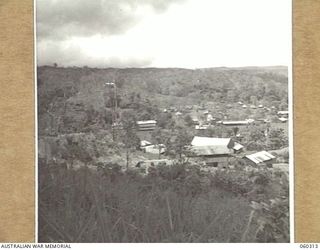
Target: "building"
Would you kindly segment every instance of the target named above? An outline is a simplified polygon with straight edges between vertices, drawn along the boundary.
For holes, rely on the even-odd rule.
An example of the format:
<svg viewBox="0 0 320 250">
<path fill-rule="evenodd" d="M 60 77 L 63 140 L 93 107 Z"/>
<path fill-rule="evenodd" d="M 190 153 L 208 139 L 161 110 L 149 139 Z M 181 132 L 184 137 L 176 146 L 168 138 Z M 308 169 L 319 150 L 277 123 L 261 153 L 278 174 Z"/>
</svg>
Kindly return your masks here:
<svg viewBox="0 0 320 250">
<path fill-rule="evenodd" d="M 195 128 L 197 130 L 206 130 L 211 127 L 213 126 L 211 125 L 196 125 Z"/>
<path fill-rule="evenodd" d="M 140 144 L 140 148 L 143 149 L 144 147 L 152 145 L 152 143 L 148 141 L 144 140 L 141 140 Z"/>
<path fill-rule="evenodd" d="M 265 166 L 272 167 L 272 165 L 274 162 L 276 158 L 275 156 L 271 154 L 266 151 L 261 151 L 253 154 L 247 155 L 244 157 L 250 165 L 255 166 Z"/>
<path fill-rule="evenodd" d="M 140 131 L 151 131 L 155 129 L 156 127 L 157 122 L 154 120 L 148 120 L 144 121 L 138 121 L 137 123 L 139 132 Z"/>
<path fill-rule="evenodd" d="M 286 123 L 288 120 L 288 118 L 282 117 L 277 118 L 283 123 Z"/>
<path fill-rule="evenodd" d="M 215 118 L 210 114 L 208 114 L 206 118 L 207 122 L 210 122 L 215 120 Z"/>
<path fill-rule="evenodd" d="M 219 165 L 226 166 L 230 157 L 236 152 L 242 149 L 244 147 L 240 144 L 235 142 L 230 138 L 221 138 L 203 137 L 195 136 L 191 142 L 190 153 L 191 157 L 197 157 L 206 162 L 206 165 L 217 167 Z"/>
<path fill-rule="evenodd" d="M 235 142 L 233 147 L 234 153 L 239 153 L 243 151 L 244 146 L 239 143 Z"/>
<path fill-rule="evenodd" d="M 245 126 L 250 124 L 254 122 L 254 120 L 252 119 L 245 119 L 247 120 L 239 121 L 223 121 L 222 124 L 226 126 Z"/>
<path fill-rule="evenodd" d="M 277 114 L 279 118 L 280 121 L 285 122 L 286 122 L 288 118 L 289 116 L 289 111 L 278 111 Z M 280 118 L 284 118 L 284 119 L 280 119 Z M 285 118 L 286 120 L 284 120 Z"/>
<path fill-rule="evenodd" d="M 195 125 L 199 125 L 199 121 L 198 118 L 192 118 L 193 124 Z"/>
<path fill-rule="evenodd" d="M 162 154 L 166 152 L 166 148 L 164 144 L 160 144 L 158 145 L 148 145 L 142 148 L 141 149 L 146 153 L 155 154 L 159 154 L 159 150 L 161 155 Z"/>
<path fill-rule="evenodd" d="M 226 126 L 243 126 L 248 125 L 248 122 L 246 121 L 222 121 L 222 124 Z"/>
</svg>

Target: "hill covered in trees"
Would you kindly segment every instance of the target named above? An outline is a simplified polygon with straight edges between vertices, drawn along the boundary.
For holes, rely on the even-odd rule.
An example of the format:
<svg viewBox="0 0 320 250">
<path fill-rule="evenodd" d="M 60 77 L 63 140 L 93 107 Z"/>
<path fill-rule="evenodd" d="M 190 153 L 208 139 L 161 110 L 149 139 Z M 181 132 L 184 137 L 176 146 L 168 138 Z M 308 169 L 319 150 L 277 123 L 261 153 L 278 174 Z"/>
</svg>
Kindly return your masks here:
<svg viewBox="0 0 320 250">
<path fill-rule="evenodd" d="M 288 157 L 288 144 L 287 123 L 280 122 L 276 111 L 288 109 L 288 80 L 286 67 L 265 67 L 190 69 L 159 69 L 155 68 L 123 69 L 64 68 L 44 66 L 38 68 L 39 188 L 39 242 L 285 242 L 289 242 Z M 202 160 L 193 159 L 187 150 L 193 136 L 224 137 L 240 139 L 245 148 L 245 153 L 236 154 L 218 167 L 207 167 Z M 259 150 L 272 150 L 281 166 L 273 167 L 250 168 L 242 156 Z M 222 120 L 237 120 L 251 118 L 258 122 L 247 126 L 231 128 L 218 123 Z M 197 117 L 201 121 L 207 121 L 209 111 L 215 119 L 212 127 L 205 130 L 196 130 L 193 118 Z M 171 165 L 150 166 L 146 175 L 138 163 L 150 160 L 164 160 L 175 162 Z M 137 120 L 158 120 L 154 131 L 140 131 L 136 128 Z M 143 139 L 159 146 L 159 153 L 150 154 L 141 150 L 140 143 Z M 165 145 L 167 151 L 160 156 L 161 145 Z M 122 126 L 111 126 L 116 121 Z M 112 87 L 109 82 L 114 82 L 117 87 Z"/>
<path fill-rule="evenodd" d="M 288 86 L 287 67 L 260 67 L 226 68 L 187 69 L 171 68 L 131 68 L 119 69 L 111 68 L 103 69 L 86 67 L 82 68 L 73 67 L 69 68 L 43 66 L 38 68 L 38 96 L 39 130 L 40 134 L 46 134 L 51 130 L 63 132 L 79 132 L 87 126 L 95 124 L 101 127 L 111 122 L 109 118 L 114 97 L 113 93 L 104 83 L 114 81 L 117 85 L 117 104 L 121 110 L 130 109 L 134 110 L 144 118 L 154 118 L 159 110 L 172 106 L 179 107 L 187 105 L 200 105 L 204 103 L 234 103 L 239 101 L 250 104 L 262 104 L 266 106 L 273 106 L 279 109 L 286 109 L 288 100 Z"/>
</svg>

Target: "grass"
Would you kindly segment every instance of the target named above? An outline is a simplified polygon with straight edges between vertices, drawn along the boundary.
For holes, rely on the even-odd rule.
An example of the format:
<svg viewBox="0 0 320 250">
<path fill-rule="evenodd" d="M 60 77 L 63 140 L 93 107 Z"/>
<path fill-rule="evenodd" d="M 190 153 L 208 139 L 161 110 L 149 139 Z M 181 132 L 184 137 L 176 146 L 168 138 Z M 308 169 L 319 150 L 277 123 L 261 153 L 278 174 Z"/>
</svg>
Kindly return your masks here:
<svg viewBox="0 0 320 250">
<path fill-rule="evenodd" d="M 40 164 L 39 175 L 39 242 L 142 242 L 146 243 L 157 242 L 287 242 L 288 228 L 288 204 L 282 201 L 268 206 L 269 199 L 283 196 L 282 187 L 271 182 L 269 177 L 260 173 L 250 178 L 242 171 L 235 173 L 224 171 L 214 176 L 202 173 L 196 166 L 184 166 L 178 165 L 171 168 L 161 167 L 150 172 L 149 176 L 143 177 L 133 171 L 121 172 L 119 168 L 108 166 L 94 170 L 83 168 L 76 170 L 69 170 L 58 165 L 48 164 Z M 252 208 L 251 199 L 261 203 L 267 208 Z"/>
<path fill-rule="evenodd" d="M 174 174 L 169 177 L 159 176 L 150 176 L 143 178 L 132 173 L 123 173 L 113 170 L 91 171 L 87 169 L 81 169 L 77 171 L 64 169 L 58 166 L 40 166 L 39 205 L 39 242 L 46 242 L 241 242 L 242 232 L 248 230 L 246 239 L 247 243 L 255 240 L 252 228 L 246 229 L 250 211 L 249 202 L 243 198 L 225 190 L 200 182 L 199 176 L 183 172 Z"/>
</svg>

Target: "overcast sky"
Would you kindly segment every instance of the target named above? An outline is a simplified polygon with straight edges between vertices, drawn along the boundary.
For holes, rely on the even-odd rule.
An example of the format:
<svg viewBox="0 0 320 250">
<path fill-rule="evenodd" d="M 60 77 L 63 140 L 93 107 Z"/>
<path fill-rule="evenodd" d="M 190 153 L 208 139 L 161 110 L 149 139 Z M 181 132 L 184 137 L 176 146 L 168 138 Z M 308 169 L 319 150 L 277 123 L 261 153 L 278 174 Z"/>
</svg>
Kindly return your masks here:
<svg viewBox="0 0 320 250">
<path fill-rule="evenodd" d="M 291 0 L 285 0 L 37 0 L 37 53 L 39 65 L 51 65 L 56 62 L 58 65 L 69 66 L 112 67 L 165 67 L 198 68 L 228 66 L 234 67 L 241 66 L 260 66 L 283 65 L 288 66 L 290 62 L 291 20 Z"/>
</svg>

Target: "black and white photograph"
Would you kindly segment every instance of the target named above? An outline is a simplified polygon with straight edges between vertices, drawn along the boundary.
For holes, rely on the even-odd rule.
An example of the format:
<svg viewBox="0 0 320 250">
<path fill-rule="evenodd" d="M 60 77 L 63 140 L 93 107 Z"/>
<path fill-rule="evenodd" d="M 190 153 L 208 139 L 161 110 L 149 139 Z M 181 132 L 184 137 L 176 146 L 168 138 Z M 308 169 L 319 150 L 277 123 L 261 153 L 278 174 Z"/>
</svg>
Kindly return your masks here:
<svg viewBox="0 0 320 250">
<path fill-rule="evenodd" d="M 289 243 L 291 236 L 291 186 L 292 182 L 291 123 L 291 0 L 47 0 L 36 0 L 37 114 L 38 186 L 38 242 L 58 243 Z"/>
</svg>

